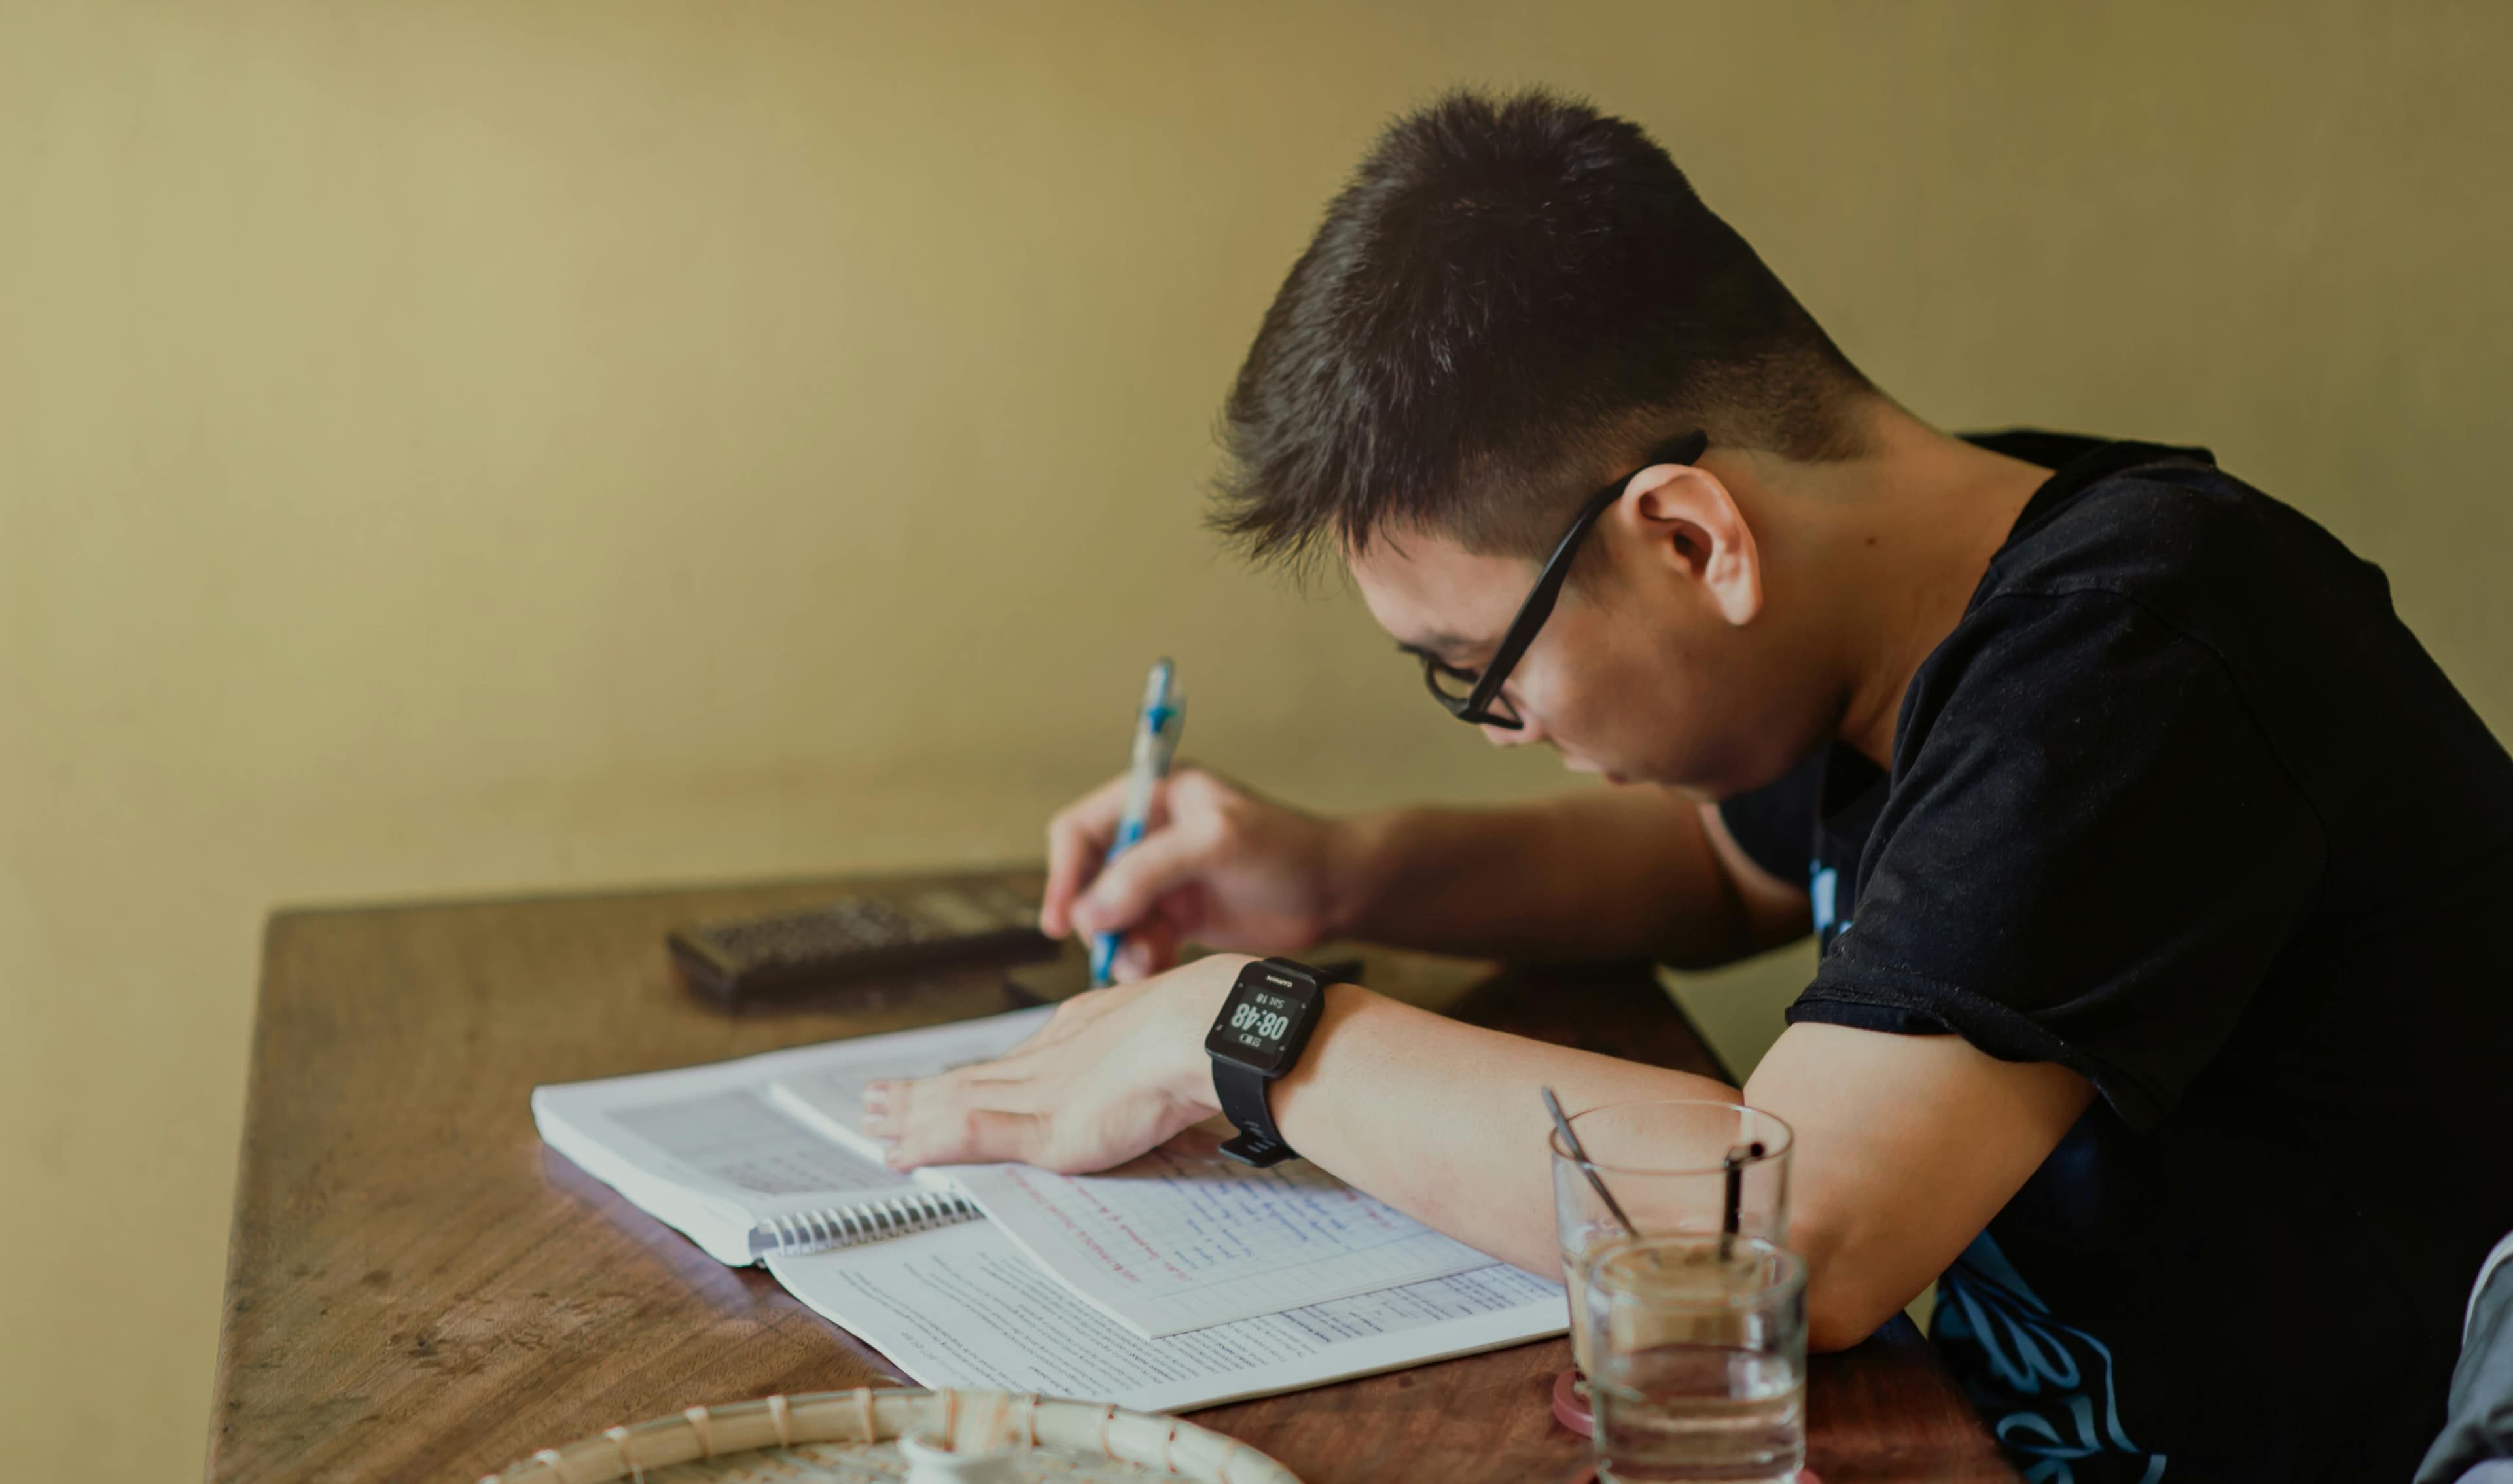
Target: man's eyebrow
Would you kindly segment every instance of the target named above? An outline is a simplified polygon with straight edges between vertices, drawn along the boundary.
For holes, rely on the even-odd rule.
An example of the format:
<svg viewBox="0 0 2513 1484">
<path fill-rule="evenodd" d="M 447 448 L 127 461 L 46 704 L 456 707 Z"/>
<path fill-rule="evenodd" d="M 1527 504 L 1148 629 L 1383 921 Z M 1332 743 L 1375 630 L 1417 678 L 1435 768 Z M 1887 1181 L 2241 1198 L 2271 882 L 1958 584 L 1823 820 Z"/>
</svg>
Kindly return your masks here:
<svg viewBox="0 0 2513 1484">
<path fill-rule="evenodd" d="M 1437 660 L 1441 653 L 1456 653 L 1473 648 L 1479 641 L 1444 632 L 1424 634 L 1414 640 L 1398 640 L 1399 651 L 1418 657 Z"/>
</svg>

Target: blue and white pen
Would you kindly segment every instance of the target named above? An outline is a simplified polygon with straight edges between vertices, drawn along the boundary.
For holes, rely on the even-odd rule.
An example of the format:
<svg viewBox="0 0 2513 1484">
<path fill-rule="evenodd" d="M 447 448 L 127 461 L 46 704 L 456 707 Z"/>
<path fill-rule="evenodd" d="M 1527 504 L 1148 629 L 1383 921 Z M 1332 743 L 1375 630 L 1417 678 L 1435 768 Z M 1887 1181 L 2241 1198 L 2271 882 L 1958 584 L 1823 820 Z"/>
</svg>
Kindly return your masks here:
<svg viewBox="0 0 2513 1484">
<path fill-rule="evenodd" d="M 1166 658 L 1156 661 L 1148 674 L 1141 710 L 1134 740 L 1126 802 L 1115 836 L 1103 860 L 1102 870 L 1143 837 L 1154 790 L 1170 768 L 1183 721 L 1183 700 L 1176 688 L 1174 663 Z M 1091 977 L 1094 986 L 1108 985 L 1124 934 L 1111 932 L 1094 936 L 1091 952 Z"/>
</svg>

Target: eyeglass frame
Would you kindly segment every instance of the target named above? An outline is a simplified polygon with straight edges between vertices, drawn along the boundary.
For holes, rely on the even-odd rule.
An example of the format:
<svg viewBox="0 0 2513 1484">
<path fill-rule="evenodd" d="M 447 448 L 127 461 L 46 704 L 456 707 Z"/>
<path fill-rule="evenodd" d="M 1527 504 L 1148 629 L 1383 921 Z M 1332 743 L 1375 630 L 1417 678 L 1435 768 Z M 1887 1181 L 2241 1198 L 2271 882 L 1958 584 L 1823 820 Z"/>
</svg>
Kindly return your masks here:
<svg viewBox="0 0 2513 1484">
<path fill-rule="evenodd" d="M 1442 673 L 1462 681 L 1473 673 L 1441 662 L 1429 654 L 1421 654 L 1426 688 L 1452 716 L 1472 725 L 1521 731 L 1525 724 L 1499 692 L 1550 615 L 1569 577 L 1577 548 L 1607 508 L 1616 502 L 1639 474 L 1663 464 L 1695 464 L 1708 448 L 1707 430 L 1698 430 L 1659 442 L 1642 464 L 1602 487 L 1590 497 L 1556 546 L 1480 674 L 1472 676 L 1472 690 L 1460 699 L 1440 688 Z M 1507 709 L 1492 710 L 1496 699 Z"/>
</svg>

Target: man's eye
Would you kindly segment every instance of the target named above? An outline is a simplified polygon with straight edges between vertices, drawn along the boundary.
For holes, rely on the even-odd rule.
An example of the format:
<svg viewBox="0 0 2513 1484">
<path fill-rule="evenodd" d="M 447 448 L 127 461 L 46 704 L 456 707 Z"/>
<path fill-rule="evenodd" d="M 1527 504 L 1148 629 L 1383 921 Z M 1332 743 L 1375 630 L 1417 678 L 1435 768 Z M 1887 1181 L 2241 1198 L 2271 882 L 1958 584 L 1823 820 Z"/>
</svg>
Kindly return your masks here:
<svg viewBox="0 0 2513 1484">
<path fill-rule="evenodd" d="M 1400 649 L 1410 658 L 1416 660 L 1446 687 L 1470 690 L 1481 681 L 1481 668 L 1450 662 L 1424 651 L 1401 644 Z"/>
</svg>

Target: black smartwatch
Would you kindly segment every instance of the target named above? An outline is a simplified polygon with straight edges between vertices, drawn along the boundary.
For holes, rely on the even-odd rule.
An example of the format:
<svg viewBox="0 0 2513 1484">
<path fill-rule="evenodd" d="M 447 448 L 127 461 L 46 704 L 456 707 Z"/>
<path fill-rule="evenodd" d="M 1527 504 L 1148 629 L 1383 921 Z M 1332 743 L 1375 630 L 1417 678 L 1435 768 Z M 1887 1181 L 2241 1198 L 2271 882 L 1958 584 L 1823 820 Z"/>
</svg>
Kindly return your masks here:
<svg viewBox="0 0 2513 1484">
<path fill-rule="evenodd" d="M 1318 971 L 1287 958 L 1266 958 L 1243 968 L 1207 1037 L 1206 1049 L 1212 1060 L 1215 1087 L 1222 1109 L 1239 1132 L 1219 1147 L 1226 1156 L 1260 1169 L 1296 1156 L 1281 1137 L 1269 1112 L 1268 1086 L 1296 1064 L 1322 1013 L 1327 983 Z"/>
</svg>

